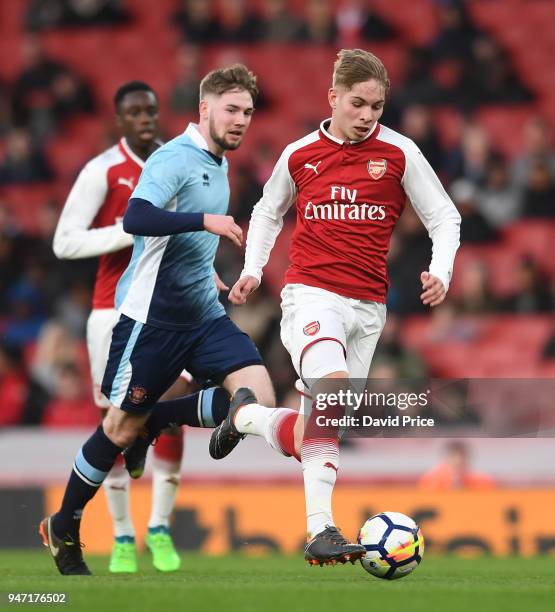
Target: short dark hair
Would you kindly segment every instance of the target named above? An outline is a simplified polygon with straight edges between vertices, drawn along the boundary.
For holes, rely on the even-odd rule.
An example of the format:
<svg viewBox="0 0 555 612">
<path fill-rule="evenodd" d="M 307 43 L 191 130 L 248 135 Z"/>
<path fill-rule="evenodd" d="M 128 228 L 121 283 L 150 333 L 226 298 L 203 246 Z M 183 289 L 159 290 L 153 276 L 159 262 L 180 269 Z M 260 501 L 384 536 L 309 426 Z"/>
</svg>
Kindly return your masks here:
<svg viewBox="0 0 555 612">
<path fill-rule="evenodd" d="M 143 91 L 150 92 L 157 98 L 156 92 L 152 88 L 151 86 L 144 82 L 138 80 L 134 80 L 126 83 L 119 87 L 115 94 L 114 99 L 114 104 L 116 112 L 117 112 L 122 101 L 125 96 L 130 93 L 137 91 Z"/>
<path fill-rule="evenodd" d="M 228 91 L 235 89 L 241 89 L 250 93 L 254 103 L 258 95 L 257 77 L 253 72 L 249 71 L 245 65 L 237 63 L 227 67 L 214 70 L 208 73 L 202 80 L 200 86 L 200 99 L 202 100 L 208 94 L 212 94 L 220 96 Z"/>
</svg>

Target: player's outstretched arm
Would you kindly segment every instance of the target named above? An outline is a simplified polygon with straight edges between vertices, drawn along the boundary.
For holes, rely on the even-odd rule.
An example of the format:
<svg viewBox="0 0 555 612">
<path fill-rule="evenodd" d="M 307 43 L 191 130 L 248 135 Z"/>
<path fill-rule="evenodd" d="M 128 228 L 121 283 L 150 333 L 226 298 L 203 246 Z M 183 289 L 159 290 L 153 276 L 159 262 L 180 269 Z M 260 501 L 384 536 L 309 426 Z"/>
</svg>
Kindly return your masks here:
<svg viewBox="0 0 555 612">
<path fill-rule="evenodd" d="M 420 297 L 423 303 L 432 307 L 439 305 L 444 301 L 446 295 L 446 291 L 442 281 L 440 279 L 426 271 L 422 271 L 420 278 L 422 283 L 422 289 L 423 291 Z"/>
<path fill-rule="evenodd" d="M 198 212 L 189 213 L 168 211 L 155 206 L 149 201 L 139 198 L 131 198 L 123 222 L 124 230 L 131 234 L 142 236 L 164 236 L 205 230 L 227 238 L 240 247 L 242 243 L 242 230 L 234 221 L 233 217 L 225 215 L 215 215 Z"/>
<path fill-rule="evenodd" d="M 245 304 L 249 295 L 258 288 L 260 283 L 259 280 L 251 276 L 243 276 L 235 283 L 229 294 L 229 301 L 236 305 L 241 305 Z"/>
</svg>

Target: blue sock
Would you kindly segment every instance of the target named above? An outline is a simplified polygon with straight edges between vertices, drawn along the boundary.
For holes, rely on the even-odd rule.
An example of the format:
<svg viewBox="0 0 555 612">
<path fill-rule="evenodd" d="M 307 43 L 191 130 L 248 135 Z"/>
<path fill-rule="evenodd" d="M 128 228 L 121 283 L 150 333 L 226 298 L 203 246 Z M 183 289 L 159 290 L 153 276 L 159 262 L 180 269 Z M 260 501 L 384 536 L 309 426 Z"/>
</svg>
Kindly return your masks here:
<svg viewBox="0 0 555 612">
<path fill-rule="evenodd" d="M 161 430 L 172 424 L 179 425 L 188 425 L 194 427 L 207 427 L 212 428 L 217 426 L 227 417 L 230 402 L 228 393 L 222 387 L 212 387 L 193 394 L 172 400 L 159 402 L 154 406 L 151 414 L 145 425 L 148 431 L 149 439 L 152 440 L 160 434 Z"/>
<path fill-rule="evenodd" d="M 84 507 L 96 493 L 110 470 L 113 466 L 117 456 L 124 450 L 115 444 L 105 435 L 101 424 L 79 451 L 76 457 L 71 475 L 67 484 L 61 508 L 54 517 L 52 525 L 54 532 L 58 537 L 65 538 L 69 536 L 75 541 L 79 540 L 79 532 L 81 517 Z"/>
<path fill-rule="evenodd" d="M 167 526 L 163 525 L 158 525 L 160 526 L 148 527 L 148 533 L 152 535 L 159 533 L 169 534 L 169 530 Z"/>
</svg>

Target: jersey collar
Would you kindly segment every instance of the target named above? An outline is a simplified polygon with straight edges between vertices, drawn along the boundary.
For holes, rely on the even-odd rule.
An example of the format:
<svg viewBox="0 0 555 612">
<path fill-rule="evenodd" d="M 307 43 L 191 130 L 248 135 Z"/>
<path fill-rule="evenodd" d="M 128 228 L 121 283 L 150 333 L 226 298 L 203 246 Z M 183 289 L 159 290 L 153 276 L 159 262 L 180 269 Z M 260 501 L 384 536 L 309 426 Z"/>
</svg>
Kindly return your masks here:
<svg viewBox="0 0 555 612">
<path fill-rule="evenodd" d="M 145 161 L 143 160 L 132 151 L 124 137 L 122 137 L 119 142 L 119 143 L 125 154 L 137 164 L 141 169 L 144 168 Z"/>
<path fill-rule="evenodd" d="M 331 118 L 327 118 L 322 121 L 320 125 L 320 132 L 322 136 L 326 139 L 331 141 L 339 145 L 342 145 L 346 142 L 349 144 L 355 145 L 363 142 L 370 138 L 375 131 L 378 125 L 378 122 L 375 122 L 372 128 L 369 132 L 363 139 L 355 141 L 348 141 L 344 141 L 332 135 L 328 130 L 329 123 L 331 122 Z"/>
</svg>

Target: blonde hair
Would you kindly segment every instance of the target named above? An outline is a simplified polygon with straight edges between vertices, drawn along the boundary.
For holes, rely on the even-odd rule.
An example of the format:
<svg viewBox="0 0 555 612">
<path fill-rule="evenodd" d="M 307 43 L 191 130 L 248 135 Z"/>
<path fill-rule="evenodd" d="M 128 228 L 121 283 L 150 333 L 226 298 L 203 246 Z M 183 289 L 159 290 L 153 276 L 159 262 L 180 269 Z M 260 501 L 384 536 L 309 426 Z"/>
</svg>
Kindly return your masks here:
<svg viewBox="0 0 555 612">
<path fill-rule="evenodd" d="M 258 94 L 257 78 L 255 74 L 249 70 L 244 64 L 237 63 L 227 67 L 214 70 L 208 73 L 202 80 L 200 84 L 200 100 L 204 99 L 207 94 L 211 94 L 220 96 L 228 91 L 235 89 L 241 89 L 250 93 L 254 103 Z"/>
<path fill-rule="evenodd" d="M 343 49 L 336 54 L 338 58 L 334 64 L 333 79 L 333 87 L 338 86 L 342 86 L 349 90 L 357 83 L 366 81 L 373 78 L 383 84 L 386 94 L 389 92 L 390 83 L 386 68 L 380 59 L 375 55 L 370 52 L 359 49 Z"/>
</svg>

